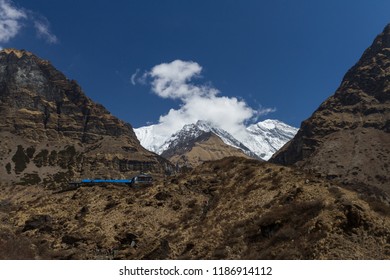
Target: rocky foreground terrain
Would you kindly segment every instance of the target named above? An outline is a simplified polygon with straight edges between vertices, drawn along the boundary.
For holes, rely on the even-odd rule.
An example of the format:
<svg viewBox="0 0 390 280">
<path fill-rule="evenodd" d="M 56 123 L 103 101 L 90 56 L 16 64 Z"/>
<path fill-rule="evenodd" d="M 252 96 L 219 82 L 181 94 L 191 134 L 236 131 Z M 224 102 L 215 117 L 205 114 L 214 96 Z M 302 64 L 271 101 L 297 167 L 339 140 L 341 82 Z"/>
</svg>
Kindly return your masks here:
<svg viewBox="0 0 390 280">
<path fill-rule="evenodd" d="M 137 189 L 114 185 L 85 187 L 67 191 L 51 191 L 38 186 L 34 187 L 20 186 L 13 187 L 3 186 L 0 190 L 0 257 L 4 259 L 167 259 L 390 259 L 390 207 L 381 201 L 361 196 L 340 186 L 296 169 L 242 158 L 231 157 L 206 163 L 192 171 L 156 182 L 153 187 Z"/>
</svg>

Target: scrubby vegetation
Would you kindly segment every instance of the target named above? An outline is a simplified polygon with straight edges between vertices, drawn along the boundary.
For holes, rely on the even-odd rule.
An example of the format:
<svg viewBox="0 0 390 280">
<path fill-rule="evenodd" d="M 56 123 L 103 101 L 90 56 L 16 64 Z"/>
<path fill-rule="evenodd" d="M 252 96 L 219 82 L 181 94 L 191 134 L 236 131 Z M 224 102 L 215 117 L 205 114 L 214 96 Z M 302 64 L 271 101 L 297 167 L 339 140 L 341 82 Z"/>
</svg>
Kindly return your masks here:
<svg viewBox="0 0 390 280">
<path fill-rule="evenodd" d="M 3 186 L 0 192 L 0 214 L 3 221 L 12 219 L 13 223 L 3 223 L 3 232 L 7 232 L 0 246 L 11 253 L 3 254 L 2 258 L 13 258 L 17 255 L 22 258 L 81 259 L 359 259 L 390 259 L 390 226 L 385 207 L 376 201 L 367 202 L 359 198 L 358 194 L 307 173 L 290 168 L 238 158 L 227 158 L 219 161 L 206 163 L 199 167 L 180 175 L 157 180 L 152 187 L 135 189 L 127 187 L 106 185 L 74 188 L 61 191 L 53 191 L 36 186 L 32 188 L 27 186 L 10 187 Z M 14 244 L 13 239 L 24 245 L 23 249 Z"/>
</svg>

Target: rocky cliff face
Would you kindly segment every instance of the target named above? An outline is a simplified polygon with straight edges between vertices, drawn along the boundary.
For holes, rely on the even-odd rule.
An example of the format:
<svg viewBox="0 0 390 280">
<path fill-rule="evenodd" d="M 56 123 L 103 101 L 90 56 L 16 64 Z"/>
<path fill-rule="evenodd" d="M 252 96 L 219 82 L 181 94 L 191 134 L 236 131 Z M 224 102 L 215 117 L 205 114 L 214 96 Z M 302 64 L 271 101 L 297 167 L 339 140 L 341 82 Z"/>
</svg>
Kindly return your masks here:
<svg viewBox="0 0 390 280">
<path fill-rule="evenodd" d="M 347 72 L 340 86 L 335 94 L 322 103 L 309 119 L 305 120 L 296 136 L 277 153 L 270 161 L 289 165 L 293 164 L 342 181 L 347 184 L 351 184 L 363 186 L 377 187 L 390 193 L 390 78 L 390 23 L 381 34 L 377 36 L 373 43 L 364 53 L 358 63 Z"/>
<path fill-rule="evenodd" d="M 142 171 L 149 172 L 162 173 L 169 170 L 171 166 L 168 162 L 141 147 L 130 124 L 124 122 L 111 115 L 103 106 L 95 103 L 85 95 L 78 84 L 74 81 L 70 81 L 47 61 L 41 59 L 29 52 L 11 49 L 7 49 L 0 52 L 0 113 L 1 117 L 0 126 L 0 168 L 1 180 L 7 182 L 38 183 L 44 181 L 48 183 L 64 181 L 76 176 L 105 177 L 117 176 L 126 177 L 133 173 Z"/>
</svg>

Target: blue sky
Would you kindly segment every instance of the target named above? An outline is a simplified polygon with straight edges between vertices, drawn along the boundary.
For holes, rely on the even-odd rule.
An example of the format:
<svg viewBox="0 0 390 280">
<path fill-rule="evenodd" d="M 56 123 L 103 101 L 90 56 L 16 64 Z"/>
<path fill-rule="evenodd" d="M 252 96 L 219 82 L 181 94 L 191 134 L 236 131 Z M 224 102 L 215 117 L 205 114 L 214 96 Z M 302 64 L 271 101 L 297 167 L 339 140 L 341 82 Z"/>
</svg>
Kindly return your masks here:
<svg viewBox="0 0 390 280">
<path fill-rule="evenodd" d="M 163 98 L 153 85 L 162 77 L 153 75 L 153 68 L 161 64 L 171 66 L 173 61 L 181 61 L 184 66 L 199 66 L 195 72 L 179 81 L 191 88 L 204 89 L 218 92 L 215 96 L 234 103 L 227 115 L 249 123 L 269 118 L 278 119 L 291 125 L 298 126 L 328 97 L 333 94 L 347 70 L 358 60 L 363 52 L 390 21 L 390 0 L 352 1 L 333 0 L 321 1 L 248 0 L 244 1 L 222 0 L 207 1 L 203 0 L 117 0 L 113 1 L 47 0 L 0 0 L 25 15 L 12 18 L 19 24 L 18 29 L 7 37 L 0 31 L 0 47 L 5 48 L 10 47 L 29 50 L 53 63 L 55 67 L 79 83 L 87 95 L 95 101 L 102 104 L 116 116 L 138 127 L 151 123 L 158 123 L 161 116 L 166 116 L 171 109 L 178 113 L 185 106 L 204 106 L 204 102 L 190 103 L 191 99 L 172 96 Z M 211 108 L 196 108 L 205 111 L 214 109 L 210 104 Z M 6 16 L 0 12 L 1 20 Z M 222 104 L 220 99 L 214 105 Z M 249 114 L 239 117 L 242 112 Z M 269 109 L 265 116 L 264 109 Z"/>
</svg>

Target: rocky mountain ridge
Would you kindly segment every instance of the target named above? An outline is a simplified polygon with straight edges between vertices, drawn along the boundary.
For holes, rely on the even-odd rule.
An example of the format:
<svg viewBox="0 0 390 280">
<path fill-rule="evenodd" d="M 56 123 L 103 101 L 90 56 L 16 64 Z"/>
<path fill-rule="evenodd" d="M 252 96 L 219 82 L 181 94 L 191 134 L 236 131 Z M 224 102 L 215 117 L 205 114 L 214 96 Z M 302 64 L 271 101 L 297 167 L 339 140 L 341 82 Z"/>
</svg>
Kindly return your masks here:
<svg viewBox="0 0 390 280">
<path fill-rule="evenodd" d="M 192 145 L 199 140 L 208 138 L 211 134 L 220 139 L 224 143 L 228 146 L 240 150 L 249 157 L 256 158 L 257 156 L 228 132 L 215 126 L 209 122 L 203 121 L 199 121 L 195 124 L 189 124 L 184 126 L 181 130 L 174 134 L 165 142 L 161 148 L 164 151 L 160 154 L 165 157 L 170 157 L 183 151 L 189 150 Z"/>
<path fill-rule="evenodd" d="M 211 131 L 206 132 L 198 129 L 192 125 L 187 125 L 192 127 L 192 134 L 183 133 L 183 130 L 173 137 L 174 141 L 171 142 L 169 147 L 160 155 L 168 159 L 173 163 L 180 168 L 185 167 L 195 167 L 207 161 L 218 160 L 226 157 L 233 156 L 248 158 L 258 158 L 253 153 L 249 153 L 251 156 L 243 152 L 242 150 L 226 144 L 221 138 Z"/>
<path fill-rule="evenodd" d="M 94 102 L 86 96 L 77 82 L 68 79 L 59 71 L 52 66 L 50 62 L 43 60 L 31 53 L 23 50 L 5 49 L 0 52 L 0 113 L 1 117 L 0 126 L 0 162 L 1 182 L 20 182 L 26 184 L 43 183 L 56 183 L 68 180 L 72 177 L 82 176 L 99 177 L 112 176 L 126 177 L 136 172 L 145 171 L 153 172 L 162 174 L 172 167 L 169 162 L 146 150 L 140 145 L 130 124 L 124 122 L 111 115 L 103 106 Z"/>
<path fill-rule="evenodd" d="M 249 126 L 247 128 L 248 133 L 246 138 L 245 138 L 240 141 L 246 146 L 253 152 L 262 159 L 267 160 L 285 144 L 293 138 L 297 134 L 298 129 L 278 120 L 268 119 L 261 122 L 256 123 Z"/>
<path fill-rule="evenodd" d="M 342 182 L 346 184 L 358 185 L 365 187 L 381 189 L 390 194 L 389 176 L 390 172 L 390 24 L 385 27 L 382 33 L 377 36 L 372 44 L 363 54 L 359 61 L 347 72 L 335 94 L 324 101 L 311 117 L 303 122 L 296 136 L 271 158 L 272 162 L 290 165 L 292 164 Z"/>
<path fill-rule="evenodd" d="M 243 151 L 248 156 L 265 160 L 269 159 L 273 154 L 295 135 L 297 129 L 277 120 L 266 120 L 252 125 L 247 128 L 245 133 L 240 137 L 235 137 L 228 132 L 206 121 L 199 120 L 197 123 L 185 125 L 181 130 L 175 133 L 167 139 L 163 137 L 159 136 L 156 125 L 148 126 L 134 129 L 139 141 L 145 148 L 162 155 L 169 150 L 170 155 L 175 146 L 183 146 L 190 139 L 194 139 L 204 132 L 211 132 L 222 140 L 225 144 Z"/>
</svg>

